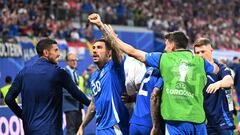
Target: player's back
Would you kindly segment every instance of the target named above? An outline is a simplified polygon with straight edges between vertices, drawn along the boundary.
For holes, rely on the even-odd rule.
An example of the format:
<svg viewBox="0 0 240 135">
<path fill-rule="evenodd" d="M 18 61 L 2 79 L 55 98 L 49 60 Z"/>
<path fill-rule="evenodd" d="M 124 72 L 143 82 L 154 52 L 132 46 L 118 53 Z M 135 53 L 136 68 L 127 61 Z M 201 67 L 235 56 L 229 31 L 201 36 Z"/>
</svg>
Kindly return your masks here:
<svg viewBox="0 0 240 135">
<path fill-rule="evenodd" d="M 57 65 L 49 63 L 47 60 L 40 58 L 37 62 L 32 65 L 25 68 L 22 72 L 22 91 L 21 89 L 22 99 L 23 117 L 24 129 L 26 133 L 37 134 L 45 134 L 43 133 L 50 134 L 48 133 L 55 134 L 62 134 L 61 126 L 62 120 L 62 90 L 58 80 L 60 76 L 59 76 L 58 72 L 59 68 Z"/>
<path fill-rule="evenodd" d="M 159 71 L 157 68 L 153 68 L 151 67 L 147 69 L 147 70 L 142 81 L 140 89 L 137 95 L 136 101 L 136 105 L 134 109 L 134 110 L 130 123 L 138 124 L 139 125 L 143 125 L 148 127 L 152 127 L 151 113 L 150 108 L 150 100 L 151 94 L 154 88 L 154 87 L 158 80 L 160 76 Z"/>
<path fill-rule="evenodd" d="M 162 95 L 161 109 L 161 113 L 164 119 L 164 120 L 175 121 L 184 121 L 196 123 L 203 123 L 205 119 L 205 113 L 203 107 L 203 96 L 202 92 L 206 83 L 207 78 L 206 77 L 205 62 L 202 58 L 194 56 L 190 51 L 185 50 L 183 51 L 174 52 L 162 54 L 160 62 L 160 70 L 164 83 Z M 174 112 L 179 112 L 177 114 Z M 184 106 L 188 106 L 187 108 Z M 181 100 L 181 102 L 178 101 Z"/>
</svg>

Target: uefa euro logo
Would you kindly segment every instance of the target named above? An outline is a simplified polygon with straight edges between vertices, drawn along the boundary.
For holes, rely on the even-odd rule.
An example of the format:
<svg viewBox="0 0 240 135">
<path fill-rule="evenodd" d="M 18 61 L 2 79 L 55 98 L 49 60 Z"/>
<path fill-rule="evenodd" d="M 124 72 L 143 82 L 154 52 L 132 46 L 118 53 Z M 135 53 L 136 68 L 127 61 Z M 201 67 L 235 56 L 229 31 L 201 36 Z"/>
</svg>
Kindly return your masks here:
<svg viewBox="0 0 240 135">
<path fill-rule="evenodd" d="M 181 82 L 185 82 L 186 77 L 188 72 L 188 65 L 187 61 L 183 60 L 182 60 L 179 67 L 179 71 L 180 77 L 179 81 Z"/>
</svg>

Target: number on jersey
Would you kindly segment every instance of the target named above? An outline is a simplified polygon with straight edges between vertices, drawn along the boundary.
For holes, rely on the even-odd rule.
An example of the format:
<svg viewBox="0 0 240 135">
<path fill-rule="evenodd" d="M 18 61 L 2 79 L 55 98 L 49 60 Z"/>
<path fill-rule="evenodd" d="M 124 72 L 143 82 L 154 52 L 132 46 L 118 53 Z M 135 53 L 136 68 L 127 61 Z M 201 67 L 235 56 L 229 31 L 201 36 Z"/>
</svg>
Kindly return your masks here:
<svg viewBox="0 0 240 135">
<path fill-rule="evenodd" d="M 98 94 L 97 93 L 101 91 L 101 85 L 100 81 L 96 81 L 94 84 L 93 80 L 91 83 L 92 87 L 92 89 L 94 96 Z"/>
<path fill-rule="evenodd" d="M 138 95 L 139 93 L 139 95 L 148 96 L 148 91 L 144 90 L 143 87 L 147 82 L 148 84 L 148 82 L 150 79 L 153 71 L 151 69 L 148 73 L 149 76 L 142 81 L 140 88 Z"/>
</svg>

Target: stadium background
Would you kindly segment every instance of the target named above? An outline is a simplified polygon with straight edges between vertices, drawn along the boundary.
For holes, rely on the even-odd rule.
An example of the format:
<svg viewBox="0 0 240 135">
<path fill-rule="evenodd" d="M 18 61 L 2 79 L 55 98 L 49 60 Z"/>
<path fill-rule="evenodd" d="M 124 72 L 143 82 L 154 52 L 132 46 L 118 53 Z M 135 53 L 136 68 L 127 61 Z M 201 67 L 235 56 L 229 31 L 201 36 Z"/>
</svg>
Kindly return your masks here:
<svg viewBox="0 0 240 135">
<path fill-rule="evenodd" d="M 25 65 L 32 64 L 37 57 L 36 55 L 35 46 L 38 40 L 46 36 L 57 39 L 61 54 L 59 65 L 63 67 L 66 65 L 64 59 L 68 51 L 72 51 L 77 53 L 79 58 L 78 69 L 80 74 L 92 63 L 91 54 L 91 45 L 95 39 L 102 37 L 97 29 L 88 24 L 87 19 L 88 14 L 94 12 L 99 12 L 104 22 L 112 24 L 118 35 L 121 39 L 137 48 L 148 52 L 159 51 L 163 51 L 164 47 L 163 36 L 166 32 L 177 30 L 182 30 L 187 33 L 191 41 L 190 45 L 197 37 L 204 36 L 209 38 L 213 41 L 215 49 L 214 54 L 214 58 L 218 59 L 223 57 L 231 61 L 234 56 L 240 57 L 240 3 L 236 0 L 231 1 L 227 0 L 214 0 L 210 2 L 206 0 L 200 2 L 196 0 L 184 1 L 186 0 L 151 0 L 147 1 L 141 0 L 134 1 L 124 0 L 109 0 L 105 1 L 101 0 L 97 1 L 93 0 L 88 1 L 84 0 L 22 0 L 0 0 L 1 17 L 0 20 L 0 87 L 5 86 L 4 82 L 5 76 L 9 75 L 14 78 L 16 75 Z M 6 107 L 0 107 L 0 133 L 5 133 L 4 124 L 6 121 L 3 117 L 7 118 L 9 128 L 13 121 L 9 120 L 12 115 Z M 16 125 L 13 124 L 12 132 L 16 131 Z"/>
</svg>

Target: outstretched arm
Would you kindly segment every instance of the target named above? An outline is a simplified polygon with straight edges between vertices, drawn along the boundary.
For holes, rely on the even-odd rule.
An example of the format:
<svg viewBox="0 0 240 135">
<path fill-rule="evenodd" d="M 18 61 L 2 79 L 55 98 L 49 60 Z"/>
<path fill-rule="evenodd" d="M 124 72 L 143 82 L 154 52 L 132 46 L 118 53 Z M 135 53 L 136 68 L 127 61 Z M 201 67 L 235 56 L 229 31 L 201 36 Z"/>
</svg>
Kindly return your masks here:
<svg viewBox="0 0 240 135">
<path fill-rule="evenodd" d="M 84 131 L 84 129 L 87 125 L 93 118 L 96 112 L 94 102 L 94 98 L 93 96 L 90 104 L 91 105 L 89 105 L 87 113 L 83 121 L 78 130 L 77 135 L 83 135 Z"/>
<path fill-rule="evenodd" d="M 84 105 L 89 106 L 90 102 L 90 101 L 84 93 L 80 90 L 79 89 L 73 81 L 70 75 L 63 69 L 59 69 L 59 73 L 60 71 L 59 75 L 61 76 L 59 76 L 61 84 L 62 84 L 63 88 L 65 88 L 72 96 L 73 97 L 77 100 L 84 104 Z"/>
<path fill-rule="evenodd" d="M 103 24 L 99 15 L 95 13 L 94 13 L 90 15 L 89 16 L 88 18 L 90 22 L 94 24 L 99 28 L 102 33 L 104 37 L 112 46 L 112 48 L 118 48 L 124 52 L 128 55 L 133 57 L 137 59 L 142 62 L 145 62 L 145 52 L 138 50 L 134 48 L 130 45 L 125 43 L 118 38 L 111 27 L 112 26 L 110 26 Z"/>
<path fill-rule="evenodd" d="M 107 30 L 108 26 L 102 23 L 101 20 L 100 16 L 99 15 L 94 13 L 94 14 L 89 15 L 88 19 L 90 22 L 94 24 L 99 28 L 103 35 L 105 39 L 109 44 L 112 49 L 112 58 L 114 62 L 121 63 L 121 62 L 123 59 L 123 54 L 122 54 L 120 49 L 117 47 L 115 47 L 116 43 L 116 40 L 113 39 L 113 36 L 116 36 L 115 33 L 111 33 L 109 32 L 111 31 Z"/>
</svg>

